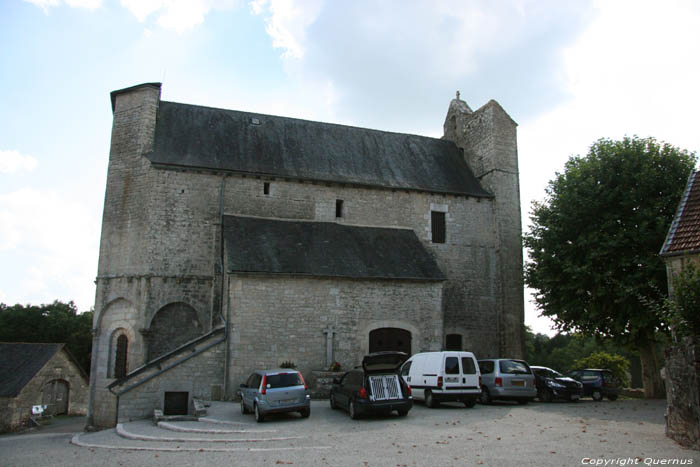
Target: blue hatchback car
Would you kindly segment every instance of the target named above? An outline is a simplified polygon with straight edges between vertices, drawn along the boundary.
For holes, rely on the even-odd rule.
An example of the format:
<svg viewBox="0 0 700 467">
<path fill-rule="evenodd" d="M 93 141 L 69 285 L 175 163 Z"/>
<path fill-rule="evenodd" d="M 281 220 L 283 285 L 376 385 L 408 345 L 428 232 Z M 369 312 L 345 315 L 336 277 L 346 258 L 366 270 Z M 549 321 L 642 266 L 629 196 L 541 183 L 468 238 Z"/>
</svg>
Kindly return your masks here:
<svg viewBox="0 0 700 467">
<path fill-rule="evenodd" d="M 241 412 L 245 414 L 253 412 L 257 422 L 263 422 L 267 414 L 275 413 L 298 412 L 305 418 L 310 416 L 310 396 L 308 388 L 300 372 L 292 369 L 272 369 L 270 370 L 259 370 L 250 375 L 246 382 L 240 385 L 239 393 L 241 397 Z"/>
</svg>

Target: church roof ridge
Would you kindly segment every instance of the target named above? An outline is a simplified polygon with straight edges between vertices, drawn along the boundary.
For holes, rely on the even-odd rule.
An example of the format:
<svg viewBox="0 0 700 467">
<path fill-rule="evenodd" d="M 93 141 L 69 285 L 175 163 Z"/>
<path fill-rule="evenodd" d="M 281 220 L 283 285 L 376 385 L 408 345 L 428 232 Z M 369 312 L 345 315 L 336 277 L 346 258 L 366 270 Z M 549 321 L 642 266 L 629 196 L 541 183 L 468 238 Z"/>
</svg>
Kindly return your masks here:
<svg viewBox="0 0 700 467">
<path fill-rule="evenodd" d="M 438 138 L 256 113 L 161 101 L 158 109 L 153 152 L 146 155 L 155 166 L 200 169 L 273 176 L 284 178 L 332 182 L 480 197 L 493 196 L 482 187 L 467 164 L 461 152 L 454 143 Z"/>
</svg>

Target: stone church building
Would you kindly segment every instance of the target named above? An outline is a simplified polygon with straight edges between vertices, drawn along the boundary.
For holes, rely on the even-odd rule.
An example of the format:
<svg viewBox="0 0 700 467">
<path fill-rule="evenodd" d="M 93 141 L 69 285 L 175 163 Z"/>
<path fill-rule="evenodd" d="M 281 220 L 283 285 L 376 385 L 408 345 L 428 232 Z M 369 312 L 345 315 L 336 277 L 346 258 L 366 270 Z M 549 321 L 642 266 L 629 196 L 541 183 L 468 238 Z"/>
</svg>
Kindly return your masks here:
<svg viewBox="0 0 700 467">
<path fill-rule="evenodd" d="M 467 348 L 479 357 L 523 356 L 523 300 L 521 230 L 516 124 L 495 100 L 474 111 L 458 96 L 449 105 L 442 139 L 162 101 L 160 83 L 149 83 L 111 92 L 113 123 L 98 268 L 88 424 L 112 427 L 117 421 L 149 416 L 156 408 L 172 414 L 192 412 L 192 399 L 231 399 L 252 369 L 276 367 L 292 361 L 312 385 L 312 371 L 327 369 L 333 361 L 346 370 L 360 363 L 365 353 L 384 350 L 420 351 Z"/>
</svg>

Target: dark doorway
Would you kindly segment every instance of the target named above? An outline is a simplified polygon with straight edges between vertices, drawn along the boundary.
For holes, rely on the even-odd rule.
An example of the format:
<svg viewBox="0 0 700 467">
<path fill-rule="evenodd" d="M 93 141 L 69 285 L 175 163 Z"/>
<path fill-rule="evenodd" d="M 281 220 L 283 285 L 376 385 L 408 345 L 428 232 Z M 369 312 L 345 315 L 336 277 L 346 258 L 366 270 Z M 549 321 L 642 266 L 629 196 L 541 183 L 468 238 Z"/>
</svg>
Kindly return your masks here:
<svg viewBox="0 0 700 467">
<path fill-rule="evenodd" d="M 462 334 L 448 334 L 446 337 L 446 343 L 445 350 L 456 351 L 462 351 Z"/>
<path fill-rule="evenodd" d="M 42 404 L 47 406 L 47 413 L 53 415 L 67 414 L 68 410 L 68 400 L 69 390 L 68 383 L 63 380 L 56 379 L 51 381 L 44 386 L 42 400 Z"/>
<path fill-rule="evenodd" d="M 369 337 L 369 353 L 384 351 L 400 351 L 411 355 L 411 333 L 406 330 L 398 328 L 379 328 L 370 332 Z"/>
<path fill-rule="evenodd" d="M 165 392 L 164 397 L 164 409 L 163 411 L 164 415 L 188 415 L 188 400 L 189 392 Z"/>
</svg>

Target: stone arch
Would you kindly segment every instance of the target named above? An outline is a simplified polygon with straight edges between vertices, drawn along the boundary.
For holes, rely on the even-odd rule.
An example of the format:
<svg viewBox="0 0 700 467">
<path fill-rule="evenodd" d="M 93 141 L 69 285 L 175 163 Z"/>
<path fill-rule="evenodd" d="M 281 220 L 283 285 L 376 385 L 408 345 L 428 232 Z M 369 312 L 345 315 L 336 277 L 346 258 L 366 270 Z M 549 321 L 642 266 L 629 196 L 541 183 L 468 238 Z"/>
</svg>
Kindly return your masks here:
<svg viewBox="0 0 700 467">
<path fill-rule="evenodd" d="M 450 350 L 475 351 L 472 349 L 474 336 L 467 330 L 462 327 L 456 326 L 458 327 L 450 327 L 445 329 L 444 332 L 442 345 L 444 350 Z M 459 336 L 459 349 L 454 345 L 450 344 L 456 344 Z"/>
<path fill-rule="evenodd" d="M 196 309 L 184 302 L 173 302 L 162 307 L 154 314 L 147 332 L 148 354 L 148 361 L 153 360 L 202 335 L 204 331 L 204 327 L 200 321 Z"/>
<path fill-rule="evenodd" d="M 47 414 L 56 415 L 67 414 L 69 410 L 70 384 L 67 380 L 61 378 L 57 378 L 46 382 L 42 389 L 42 405 L 47 405 Z"/>
<path fill-rule="evenodd" d="M 370 335 L 375 331 L 385 329 L 387 330 L 392 329 L 397 330 L 394 335 L 401 334 L 406 335 L 407 332 L 410 337 L 411 343 L 407 353 L 410 355 L 416 351 L 418 346 L 421 341 L 421 334 L 419 329 L 411 324 L 403 321 L 393 320 L 384 320 L 382 321 L 374 321 L 368 324 L 361 333 L 362 345 L 362 349 L 365 355 L 366 354 L 370 353 Z"/>
<path fill-rule="evenodd" d="M 98 372 L 107 378 L 115 378 L 118 338 L 124 335 L 127 341 L 126 352 L 124 365 L 126 373 L 144 364 L 142 352 L 143 346 L 143 339 L 135 330 L 139 328 L 139 314 L 131 302 L 123 298 L 119 298 L 110 302 L 103 310 L 98 319 L 98 347 L 97 352 L 99 360 Z"/>
<path fill-rule="evenodd" d="M 108 377 L 119 379 L 125 377 L 128 373 L 131 365 L 133 365 L 133 358 L 130 358 L 129 353 L 133 345 L 134 335 L 129 329 L 122 328 L 118 328 L 111 332 L 109 350 Z"/>
</svg>

